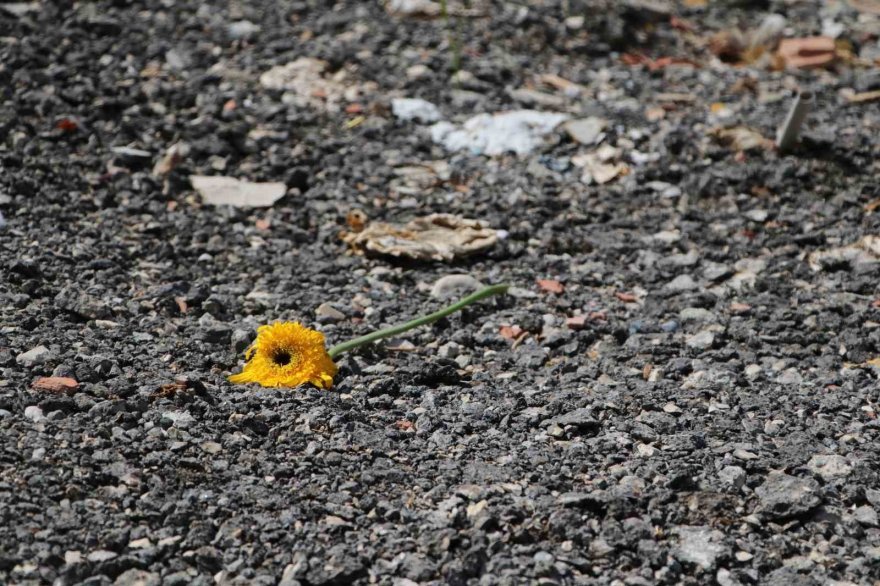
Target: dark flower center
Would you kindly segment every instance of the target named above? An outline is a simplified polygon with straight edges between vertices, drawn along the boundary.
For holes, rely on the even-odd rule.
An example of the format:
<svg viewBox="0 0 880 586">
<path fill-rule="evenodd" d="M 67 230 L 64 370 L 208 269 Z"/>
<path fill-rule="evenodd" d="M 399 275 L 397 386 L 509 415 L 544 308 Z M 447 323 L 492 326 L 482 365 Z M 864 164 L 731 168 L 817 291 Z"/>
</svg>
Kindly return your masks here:
<svg viewBox="0 0 880 586">
<path fill-rule="evenodd" d="M 279 350 L 274 353 L 272 357 L 272 361 L 276 364 L 280 366 L 284 366 L 290 363 L 292 356 L 288 351 L 284 350 Z"/>
</svg>

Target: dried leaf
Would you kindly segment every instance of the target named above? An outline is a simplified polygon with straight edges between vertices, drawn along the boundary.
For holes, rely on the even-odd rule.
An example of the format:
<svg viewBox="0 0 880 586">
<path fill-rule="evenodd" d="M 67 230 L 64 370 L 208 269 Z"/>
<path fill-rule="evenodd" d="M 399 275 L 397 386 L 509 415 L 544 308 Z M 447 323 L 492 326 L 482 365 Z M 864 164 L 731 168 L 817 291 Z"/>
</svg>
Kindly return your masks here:
<svg viewBox="0 0 880 586">
<path fill-rule="evenodd" d="M 56 128 L 65 132 L 71 132 L 75 131 L 79 128 L 79 124 L 75 120 L 71 118 L 63 118 L 56 123 Z"/>
<path fill-rule="evenodd" d="M 201 195 L 203 202 L 208 205 L 229 205 L 235 207 L 269 207 L 283 197 L 286 191 L 286 185 L 281 182 L 255 183 L 240 180 L 232 177 L 210 176 L 191 176 L 190 180 L 193 187 Z"/>
<path fill-rule="evenodd" d="M 564 285 L 557 280 L 547 279 L 537 279 L 537 283 L 540 289 L 544 291 L 553 293 L 558 294 L 562 294 L 564 291 Z"/>
<path fill-rule="evenodd" d="M 161 386 L 151 394 L 151 398 L 167 398 L 182 393 L 190 391 L 199 395 L 207 395 L 207 390 L 201 381 L 183 377 L 178 379 L 173 382 Z"/>
<path fill-rule="evenodd" d="M 363 231 L 366 225 L 367 217 L 363 211 L 358 209 L 353 209 L 348 212 L 346 219 L 347 224 L 352 232 L 358 233 Z"/>
<path fill-rule="evenodd" d="M 487 250 L 496 244 L 498 236 L 496 231 L 488 227 L 483 222 L 448 214 L 433 214 L 422 218 L 418 218 L 404 225 L 376 222 L 370 223 L 363 231 L 344 233 L 341 238 L 356 250 L 418 260 L 433 260 L 448 261 Z"/>
<path fill-rule="evenodd" d="M 772 148 L 774 142 L 764 137 L 759 131 L 743 126 L 737 126 L 730 128 L 716 128 L 710 131 L 710 134 L 720 145 L 732 147 L 735 151 L 748 151 L 766 149 Z"/>
</svg>

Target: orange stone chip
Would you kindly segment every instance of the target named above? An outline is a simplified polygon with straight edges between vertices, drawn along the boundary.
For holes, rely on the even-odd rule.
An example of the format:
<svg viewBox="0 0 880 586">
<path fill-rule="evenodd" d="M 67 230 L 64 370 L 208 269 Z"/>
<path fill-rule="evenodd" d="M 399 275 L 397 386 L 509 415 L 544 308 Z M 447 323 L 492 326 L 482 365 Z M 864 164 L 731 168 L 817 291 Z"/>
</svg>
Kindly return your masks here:
<svg viewBox="0 0 880 586">
<path fill-rule="evenodd" d="M 587 320 L 587 316 L 583 315 L 577 315 L 566 319 L 566 325 L 569 329 L 576 330 L 580 330 L 584 329 Z"/>
<path fill-rule="evenodd" d="M 32 389 L 59 394 L 74 392 L 79 386 L 78 382 L 72 378 L 68 377 L 40 377 L 33 382 Z"/>
<path fill-rule="evenodd" d="M 545 279 L 537 279 L 537 283 L 540 288 L 545 291 L 553 293 L 560 294 L 564 292 L 564 285 L 557 280 Z"/>
<path fill-rule="evenodd" d="M 513 340 L 517 339 L 521 334 L 522 336 L 523 330 L 518 326 L 509 326 L 505 325 L 500 327 L 499 332 L 502 337 L 509 340 Z"/>
</svg>

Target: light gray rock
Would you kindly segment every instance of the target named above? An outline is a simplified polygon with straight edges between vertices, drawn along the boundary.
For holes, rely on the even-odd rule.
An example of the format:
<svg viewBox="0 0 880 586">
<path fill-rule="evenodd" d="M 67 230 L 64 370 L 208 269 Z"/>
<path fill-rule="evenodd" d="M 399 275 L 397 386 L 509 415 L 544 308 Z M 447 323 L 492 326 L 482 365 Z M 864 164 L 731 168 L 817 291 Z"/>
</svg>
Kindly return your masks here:
<svg viewBox="0 0 880 586">
<path fill-rule="evenodd" d="M 680 275 L 676 277 L 671 281 L 665 285 L 664 290 L 675 292 L 681 292 L 692 291 L 698 288 L 699 286 L 691 276 L 686 274 L 684 275 Z"/>
<path fill-rule="evenodd" d="M 463 274 L 455 274 L 442 277 L 435 282 L 430 292 L 431 297 L 442 300 L 460 297 L 473 292 L 483 287 L 483 284 L 471 275 Z"/>
<path fill-rule="evenodd" d="M 118 557 L 117 553 L 107 550 L 97 550 L 88 554 L 86 559 L 91 562 L 100 562 L 107 561 L 114 558 Z"/>
<path fill-rule="evenodd" d="M 45 420 L 45 417 L 43 411 L 40 407 L 32 405 L 25 408 L 24 413 L 24 417 L 34 422 L 39 422 Z"/>
<path fill-rule="evenodd" d="M 407 121 L 414 120 L 418 122 L 427 123 L 435 122 L 441 119 L 441 114 L 437 106 L 432 103 L 422 99 L 410 98 L 398 98 L 391 100 L 392 112 L 397 119 Z"/>
<path fill-rule="evenodd" d="M 868 505 L 864 505 L 856 508 L 853 512 L 853 517 L 862 525 L 870 527 L 878 527 L 879 524 L 877 511 L 872 507 Z"/>
<path fill-rule="evenodd" d="M 716 319 L 713 313 L 703 308 L 690 307 L 681 310 L 679 313 L 679 318 L 683 323 L 694 322 L 714 322 Z"/>
<path fill-rule="evenodd" d="M 590 117 L 582 119 L 571 120 L 563 124 L 563 128 L 570 137 L 575 141 L 581 144 L 588 145 L 594 145 L 601 141 L 604 129 L 608 126 L 608 121 L 598 117 Z"/>
<path fill-rule="evenodd" d="M 16 357 L 16 363 L 27 368 L 30 368 L 47 362 L 52 359 L 53 353 L 47 347 L 40 345 L 21 354 Z"/>
<path fill-rule="evenodd" d="M 195 422 L 195 418 L 187 411 L 169 411 L 162 414 L 162 418 L 171 422 L 175 427 L 182 428 L 186 428 Z"/>
<path fill-rule="evenodd" d="M 830 481 L 848 476 L 852 470 L 852 466 L 849 465 L 844 457 L 839 455 L 824 455 L 818 454 L 811 457 L 806 467 L 812 472 L 822 478 L 826 481 Z"/>
<path fill-rule="evenodd" d="M 740 490 L 744 484 L 746 479 L 746 473 L 744 469 L 738 466 L 727 466 L 720 471 L 719 472 L 719 478 L 726 484 L 731 486 L 736 490 Z"/>
<path fill-rule="evenodd" d="M 114 586 L 159 586 L 162 580 L 158 574 L 132 568 L 119 575 L 114 582 Z"/>
<path fill-rule="evenodd" d="M 679 544 L 672 554 L 680 561 L 695 564 L 706 570 L 711 570 L 716 566 L 718 558 L 729 554 L 729 547 L 723 543 L 724 534 L 708 527 L 692 526 L 682 526 L 675 528 L 674 533 L 678 535 Z"/>
<path fill-rule="evenodd" d="M 713 346 L 715 339 L 715 334 L 712 332 L 707 330 L 703 330 L 694 335 L 689 337 L 686 342 L 688 347 L 699 350 L 708 350 Z"/>
<path fill-rule="evenodd" d="M 345 314 L 333 307 L 330 303 L 325 302 L 316 307 L 315 313 L 318 318 L 323 318 L 324 320 L 333 322 L 340 321 L 345 319 Z"/>
<path fill-rule="evenodd" d="M 237 40 L 240 39 L 248 39 L 256 36 L 261 30 L 260 26 L 248 20 L 240 20 L 228 24 L 227 29 L 230 38 Z"/>
</svg>

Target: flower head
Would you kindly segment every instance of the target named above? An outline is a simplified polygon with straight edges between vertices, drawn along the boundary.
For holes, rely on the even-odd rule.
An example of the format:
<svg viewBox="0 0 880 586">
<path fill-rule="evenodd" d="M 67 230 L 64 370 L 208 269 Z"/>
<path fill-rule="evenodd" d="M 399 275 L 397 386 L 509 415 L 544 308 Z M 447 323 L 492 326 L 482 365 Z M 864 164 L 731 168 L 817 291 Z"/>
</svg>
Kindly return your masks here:
<svg viewBox="0 0 880 586">
<path fill-rule="evenodd" d="M 328 389 L 332 384 L 337 368 L 326 349 L 323 334 L 305 327 L 297 322 L 278 322 L 273 324 L 258 327 L 256 339 L 246 352 L 247 362 L 242 371 L 229 377 L 231 383 L 247 383 L 254 382 L 266 387 L 295 387 L 309 382 L 319 388 Z"/>
</svg>

